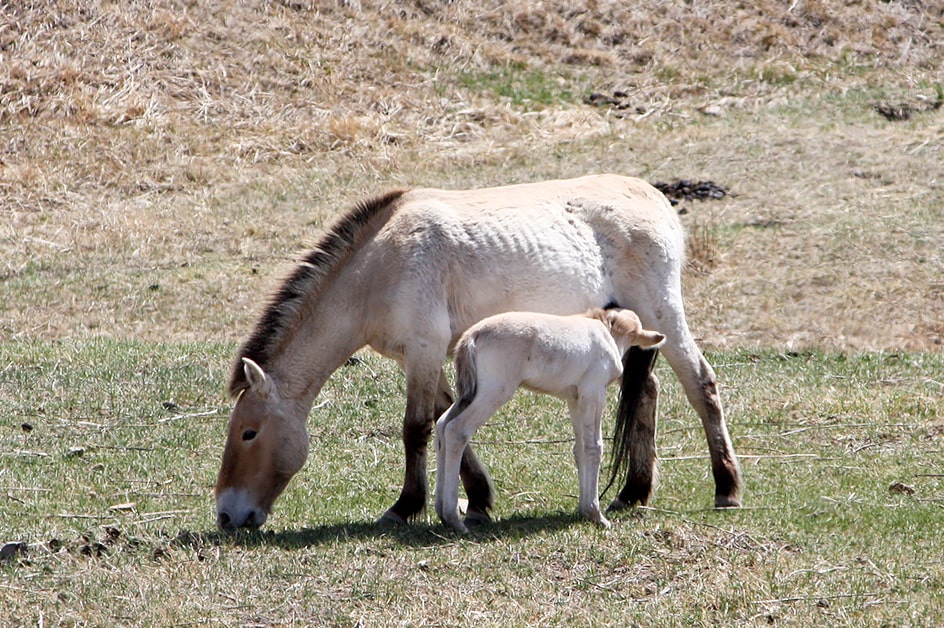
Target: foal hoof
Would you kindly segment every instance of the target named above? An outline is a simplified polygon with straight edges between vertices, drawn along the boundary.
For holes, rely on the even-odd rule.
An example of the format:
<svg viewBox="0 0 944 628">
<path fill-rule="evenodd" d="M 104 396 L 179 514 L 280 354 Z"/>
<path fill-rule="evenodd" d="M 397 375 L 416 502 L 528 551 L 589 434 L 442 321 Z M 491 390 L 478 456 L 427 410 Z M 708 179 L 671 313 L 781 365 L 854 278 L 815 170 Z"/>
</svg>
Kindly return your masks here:
<svg viewBox="0 0 944 628">
<path fill-rule="evenodd" d="M 742 506 L 739 498 L 735 496 L 731 496 L 715 495 L 715 509 L 738 508 Z"/>
<path fill-rule="evenodd" d="M 461 519 L 456 518 L 455 520 L 443 520 L 443 524 L 454 532 L 459 535 L 468 535 L 469 531 L 467 527 L 462 523 Z"/>
<path fill-rule="evenodd" d="M 600 510 L 599 507 L 588 508 L 578 508 L 579 514 L 599 527 L 605 529 L 610 527 L 610 523 Z"/>
<path fill-rule="evenodd" d="M 594 524 L 601 529 L 607 529 L 611 527 L 610 521 L 600 512 L 597 512 L 593 514 L 584 514 L 585 517 Z"/>
</svg>

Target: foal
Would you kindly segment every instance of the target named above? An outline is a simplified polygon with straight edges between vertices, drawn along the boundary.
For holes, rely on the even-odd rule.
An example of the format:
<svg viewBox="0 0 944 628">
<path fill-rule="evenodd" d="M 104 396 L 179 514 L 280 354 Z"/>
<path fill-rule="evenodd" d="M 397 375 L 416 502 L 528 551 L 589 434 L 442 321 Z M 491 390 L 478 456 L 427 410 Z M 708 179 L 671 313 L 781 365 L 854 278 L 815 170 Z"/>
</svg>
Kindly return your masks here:
<svg viewBox="0 0 944 628">
<path fill-rule="evenodd" d="M 568 404 L 575 435 L 574 453 L 579 479 L 579 513 L 605 527 L 610 525 L 600 510 L 598 493 L 599 475 L 603 444 L 601 422 L 608 384 L 622 375 L 622 356 L 632 346 L 655 348 L 662 344 L 664 336 L 660 333 L 643 329 L 635 312 L 623 309 L 593 309 L 581 315 L 562 316 L 525 312 L 510 312 L 489 317 L 470 327 L 458 341 L 455 351 L 458 400 L 438 419 L 436 427 L 437 475 L 436 484 L 436 511 L 444 523 L 459 532 L 467 532 L 458 512 L 458 483 L 462 455 L 472 436 L 500 407 L 510 400 L 519 386 L 563 398 Z"/>
</svg>

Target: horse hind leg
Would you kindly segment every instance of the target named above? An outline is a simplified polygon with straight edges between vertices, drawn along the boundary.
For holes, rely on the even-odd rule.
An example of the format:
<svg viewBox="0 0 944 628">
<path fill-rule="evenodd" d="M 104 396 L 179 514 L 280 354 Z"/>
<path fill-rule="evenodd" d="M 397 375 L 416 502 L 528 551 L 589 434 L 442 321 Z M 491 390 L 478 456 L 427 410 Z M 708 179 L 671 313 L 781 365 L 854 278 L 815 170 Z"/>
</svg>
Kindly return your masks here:
<svg viewBox="0 0 944 628">
<path fill-rule="evenodd" d="M 690 403 L 700 417 L 707 440 L 715 486 L 715 507 L 739 506 L 742 482 L 739 465 L 729 436 L 717 387 L 716 375 L 698 347 L 687 324 L 681 292 L 680 251 L 668 251 L 667 263 L 661 266 L 653 265 L 646 276 L 634 286 L 630 284 L 623 285 L 626 298 L 620 299 L 620 304 L 635 311 L 646 329 L 657 330 L 666 336 L 660 350 L 678 377 Z"/>
<path fill-rule="evenodd" d="M 695 343 L 688 330 L 685 326 L 680 333 L 676 333 L 661 349 L 680 380 L 690 403 L 700 416 L 710 452 L 712 471 L 715 483 L 715 508 L 740 507 L 742 482 L 739 464 L 726 426 L 715 373 Z"/>
<path fill-rule="evenodd" d="M 637 504 L 646 506 L 651 498 L 658 481 L 658 471 L 655 441 L 657 421 L 659 382 L 654 373 L 649 372 L 645 377 L 640 394 L 639 402 L 634 416 L 631 420 L 628 433 L 629 447 L 629 458 L 625 483 L 617 497 L 612 500 L 607 510 L 615 511 Z"/>
</svg>

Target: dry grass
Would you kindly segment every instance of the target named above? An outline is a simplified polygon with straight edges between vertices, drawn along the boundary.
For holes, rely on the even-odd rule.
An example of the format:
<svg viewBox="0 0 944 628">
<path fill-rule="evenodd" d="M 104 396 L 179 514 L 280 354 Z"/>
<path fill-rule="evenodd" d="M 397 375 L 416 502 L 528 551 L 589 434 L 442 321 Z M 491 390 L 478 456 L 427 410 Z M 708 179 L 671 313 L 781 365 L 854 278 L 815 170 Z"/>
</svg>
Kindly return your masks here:
<svg viewBox="0 0 944 628">
<path fill-rule="evenodd" d="M 916 3 L 865 2 L 848 6 L 822 2 L 686 5 L 670 2 L 630 8 L 621 3 L 432 3 L 304 2 L 184 4 L 51 1 L 2 5 L 0 12 L 0 209 L 0 274 L 11 295 L 0 309 L 0 332 L 5 336 L 127 335 L 167 338 L 238 338 L 283 262 L 292 258 L 326 217 L 367 194 L 402 183 L 468 186 L 609 170 L 655 178 L 711 176 L 740 194 L 716 208 L 694 207 L 690 221 L 710 257 L 689 289 L 693 317 L 710 342 L 930 347 L 941 341 L 939 229 L 940 113 L 928 112 L 906 123 L 887 124 L 872 111 L 876 99 L 932 98 L 940 74 L 944 28 L 940 9 Z M 616 91 L 630 107 L 615 111 L 583 103 L 590 93 Z M 872 320 L 895 323 L 885 300 L 910 314 L 891 331 L 876 332 Z M 813 250 L 826 238 L 833 262 Z M 859 264 L 862 251 L 880 269 Z M 836 334 L 836 319 L 850 322 Z"/>
</svg>

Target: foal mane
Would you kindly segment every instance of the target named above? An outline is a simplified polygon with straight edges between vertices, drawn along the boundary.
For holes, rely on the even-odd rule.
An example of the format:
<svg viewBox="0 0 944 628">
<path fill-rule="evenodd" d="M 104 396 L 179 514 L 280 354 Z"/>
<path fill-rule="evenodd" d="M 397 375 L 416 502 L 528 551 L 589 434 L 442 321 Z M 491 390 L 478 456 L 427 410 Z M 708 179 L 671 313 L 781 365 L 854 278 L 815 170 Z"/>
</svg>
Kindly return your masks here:
<svg viewBox="0 0 944 628">
<path fill-rule="evenodd" d="M 359 203 L 334 222 L 332 226 L 324 232 L 314 247 L 308 252 L 273 295 L 267 307 L 257 321 L 253 332 L 240 349 L 233 369 L 229 385 L 229 394 L 235 396 L 248 386 L 241 358 L 249 358 L 264 368 L 268 362 L 279 350 L 286 333 L 296 327 L 302 311 L 302 304 L 318 296 L 335 269 L 359 246 L 368 227 L 376 217 L 386 212 L 387 216 L 406 190 L 398 189 Z"/>
</svg>

